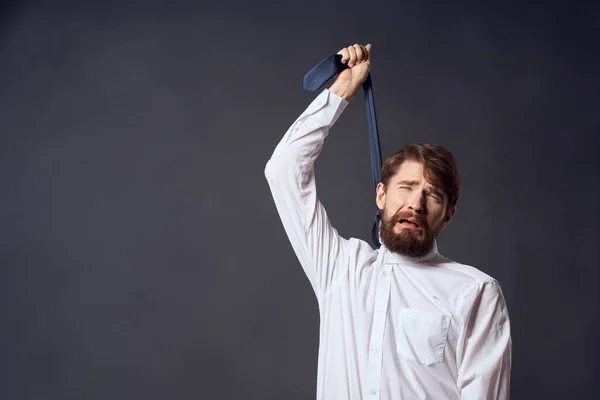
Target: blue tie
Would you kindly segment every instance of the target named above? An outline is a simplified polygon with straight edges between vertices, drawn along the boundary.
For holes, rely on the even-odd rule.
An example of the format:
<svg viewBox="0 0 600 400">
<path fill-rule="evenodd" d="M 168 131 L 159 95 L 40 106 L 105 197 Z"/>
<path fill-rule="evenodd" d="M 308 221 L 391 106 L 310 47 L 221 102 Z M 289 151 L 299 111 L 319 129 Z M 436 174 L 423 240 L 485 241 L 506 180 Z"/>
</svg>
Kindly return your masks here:
<svg viewBox="0 0 600 400">
<path fill-rule="evenodd" d="M 366 106 L 371 158 L 371 164 L 373 184 L 375 189 L 380 181 L 382 164 L 381 153 L 377 124 L 373 92 L 370 73 L 363 84 Z M 341 62 L 342 56 L 338 54 L 328 57 L 311 69 L 304 77 L 303 84 L 304 90 L 315 91 L 319 90 L 334 76 L 349 66 Z M 375 222 L 372 231 L 372 239 L 376 248 L 380 247 L 378 231 L 379 225 L 381 218 L 381 211 L 378 209 L 375 216 Z"/>
</svg>

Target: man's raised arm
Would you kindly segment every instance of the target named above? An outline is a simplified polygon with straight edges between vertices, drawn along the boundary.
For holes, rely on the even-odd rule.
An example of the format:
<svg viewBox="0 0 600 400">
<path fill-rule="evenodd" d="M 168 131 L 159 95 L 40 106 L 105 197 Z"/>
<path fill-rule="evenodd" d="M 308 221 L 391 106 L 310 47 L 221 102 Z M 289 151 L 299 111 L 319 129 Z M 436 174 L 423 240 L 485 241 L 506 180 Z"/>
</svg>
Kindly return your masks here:
<svg viewBox="0 0 600 400">
<path fill-rule="evenodd" d="M 331 282 L 335 280 L 339 272 L 334 267 L 338 255 L 345 241 L 330 224 L 327 214 L 317 196 L 314 169 L 314 163 L 322 148 L 325 138 L 347 105 L 349 100 L 354 96 L 366 78 L 370 68 L 370 45 L 364 46 L 355 45 L 341 50 L 338 54 L 342 54 L 342 62 L 346 62 L 350 68 L 346 69 L 339 74 L 329 89 L 322 91 L 291 126 L 277 146 L 271 158 L 266 164 L 265 173 L 279 214 L 287 235 L 298 258 L 319 300 L 321 299 Z"/>
</svg>

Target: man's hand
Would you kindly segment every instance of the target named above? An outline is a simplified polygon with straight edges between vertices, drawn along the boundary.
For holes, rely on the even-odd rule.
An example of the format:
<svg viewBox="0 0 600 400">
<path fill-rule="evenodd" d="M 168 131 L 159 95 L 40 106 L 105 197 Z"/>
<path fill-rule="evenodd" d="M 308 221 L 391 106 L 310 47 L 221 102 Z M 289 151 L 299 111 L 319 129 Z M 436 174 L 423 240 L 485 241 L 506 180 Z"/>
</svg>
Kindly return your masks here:
<svg viewBox="0 0 600 400">
<path fill-rule="evenodd" d="M 356 93 L 368 76 L 371 66 L 370 58 L 371 44 L 364 46 L 357 44 L 341 49 L 337 54 L 342 54 L 342 63 L 346 63 L 350 68 L 345 69 L 339 74 L 334 82 L 329 89 L 329 91 L 349 101 Z"/>
</svg>

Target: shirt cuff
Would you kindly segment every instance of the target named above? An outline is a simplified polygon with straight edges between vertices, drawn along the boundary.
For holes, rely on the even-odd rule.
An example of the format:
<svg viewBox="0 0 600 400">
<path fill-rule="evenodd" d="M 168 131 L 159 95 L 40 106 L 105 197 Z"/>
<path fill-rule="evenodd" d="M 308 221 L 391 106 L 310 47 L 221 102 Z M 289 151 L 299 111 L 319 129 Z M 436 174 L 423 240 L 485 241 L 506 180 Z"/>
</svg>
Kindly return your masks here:
<svg viewBox="0 0 600 400">
<path fill-rule="evenodd" d="M 321 121 L 319 125 L 330 127 L 333 126 L 349 103 L 347 100 L 331 92 L 327 89 L 324 89 L 311 103 L 302 115 L 301 120 L 311 115 L 319 114 L 317 120 Z"/>
</svg>

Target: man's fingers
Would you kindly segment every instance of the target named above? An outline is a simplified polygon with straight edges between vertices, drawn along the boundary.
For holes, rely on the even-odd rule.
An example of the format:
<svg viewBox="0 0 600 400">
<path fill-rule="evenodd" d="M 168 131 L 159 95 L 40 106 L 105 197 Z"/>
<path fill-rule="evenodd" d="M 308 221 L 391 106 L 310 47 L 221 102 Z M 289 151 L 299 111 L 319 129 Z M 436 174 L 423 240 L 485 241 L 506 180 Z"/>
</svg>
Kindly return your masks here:
<svg viewBox="0 0 600 400">
<path fill-rule="evenodd" d="M 341 62 L 346 64 L 350 67 L 366 61 L 370 61 L 371 43 L 364 46 L 357 44 L 341 49 L 337 54 L 342 55 Z"/>
<path fill-rule="evenodd" d="M 348 65 L 349 67 L 353 67 L 356 63 L 357 57 L 355 48 L 353 46 L 349 46 L 347 49 L 349 54 L 350 59 L 349 57 Z"/>
<path fill-rule="evenodd" d="M 362 62 L 369 62 L 370 60 L 370 53 L 368 49 L 364 46 L 361 45 L 361 47 L 363 54 Z"/>
<path fill-rule="evenodd" d="M 357 64 L 363 62 L 365 58 L 366 54 L 362 46 L 358 44 L 355 44 L 351 47 L 353 47 L 356 53 L 356 62 Z"/>
<path fill-rule="evenodd" d="M 346 63 L 349 59 L 349 54 L 347 48 L 344 48 L 337 52 L 337 54 L 343 55 L 342 56 L 341 62 L 343 63 Z"/>
</svg>

